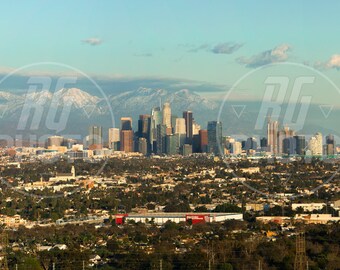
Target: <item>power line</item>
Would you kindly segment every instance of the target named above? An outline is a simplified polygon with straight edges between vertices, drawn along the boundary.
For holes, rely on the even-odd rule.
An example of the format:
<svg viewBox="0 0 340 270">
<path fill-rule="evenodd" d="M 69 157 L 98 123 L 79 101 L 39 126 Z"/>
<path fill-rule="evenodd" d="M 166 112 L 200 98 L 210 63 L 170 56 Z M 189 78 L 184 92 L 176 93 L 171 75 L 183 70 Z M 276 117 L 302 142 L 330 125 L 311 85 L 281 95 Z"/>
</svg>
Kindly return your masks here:
<svg viewBox="0 0 340 270">
<path fill-rule="evenodd" d="M 296 237 L 296 253 L 294 266 L 294 270 L 305 270 L 308 268 L 306 252 L 305 235 L 306 234 L 302 231 L 298 233 Z"/>
</svg>

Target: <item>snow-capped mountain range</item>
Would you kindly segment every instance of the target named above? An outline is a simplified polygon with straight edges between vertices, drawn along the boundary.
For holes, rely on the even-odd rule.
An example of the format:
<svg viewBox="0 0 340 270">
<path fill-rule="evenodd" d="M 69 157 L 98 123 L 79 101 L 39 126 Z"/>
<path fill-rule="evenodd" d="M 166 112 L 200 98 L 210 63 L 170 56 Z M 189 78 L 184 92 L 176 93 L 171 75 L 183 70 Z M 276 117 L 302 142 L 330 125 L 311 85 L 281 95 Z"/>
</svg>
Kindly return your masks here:
<svg viewBox="0 0 340 270">
<path fill-rule="evenodd" d="M 224 105 L 222 114 L 220 119 L 218 118 L 221 102 L 209 100 L 196 93 L 186 89 L 175 91 L 170 91 L 163 89 L 141 88 L 116 95 L 105 95 L 101 93 L 93 94 L 77 88 L 64 88 L 55 92 L 41 91 L 19 95 L 9 91 L 0 91 L 0 135 L 35 134 L 39 136 L 49 134 L 78 134 L 82 136 L 87 135 L 89 126 L 94 124 L 103 126 L 105 133 L 111 126 L 120 127 L 120 117 L 129 116 L 133 118 L 133 126 L 136 131 L 138 127 L 137 121 L 140 114 L 150 114 L 152 107 L 160 107 L 165 102 L 170 102 L 173 115 L 182 116 L 182 112 L 186 110 L 192 110 L 195 119 L 203 129 L 207 129 L 207 122 L 213 120 L 220 120 L 223 124 L 223 129 L 226 134 L 244 134 L 250 137 L 265 130 L 254 130 L 254 124 L 258 116 L 258 112 L 261 102 L 232 101 Z M 324 127 L 314 120 L 320 112 L 319 106 L 311 106 L 309 113 L 305 123 L 304 132 L 313 132 L 317 130 L 326 133 L 337 134 L 337 124 L 336 111 L 332 110 L 332 114 L 328 119 L 329 127 Z M 54 131 L 50 123 L 61 121 L 60 113 L 65 107 L 69 109 L 67 117 L 62 119 L 66 124 Z M 334 115 L 335 120 L 331 120 Z"/>
<path fill-rule="evenodd" d="M 109 127 L 112 126 L 112 115 L 118 126 L 120 117 L 125 116 L 132 116 L 135 122 L 140 114 L 149 114 L 153 107 L 160 106 L 165 102 L 170 102 L 173 114 L 181 117 L 182 111 L 187 110 L 191 110 L 195 113 L 195 117 L 202 115 L 205 117 L 213 112 L 218 108 L 218 104 L 186 89 L 175 91 L 168 91 L 164 89 L 139 88 L 135 90 L 126 92 L 116 95 L 105 95 L 101 93 L 94 95 L 77 88 L 63 88 L 53 93 L 46 90 L 34 92 L 28 92 L 21 95 L 5 91 L 0 91 L 0 125 L 7 131 L 15 132 L 17 124 L 23 113 L 23 108 L 27 107 L 32 115 L 35 110 L 42 112 L 41 132 L 45 133 L 43 121 L 50 110 L 61 111 L 65 105 L 70 107 L 70 114 L 66 128 L 69 133 L 75 127 L 86 134 L 88 126 L 92 124 L 98 124 Z"/>
</svg>

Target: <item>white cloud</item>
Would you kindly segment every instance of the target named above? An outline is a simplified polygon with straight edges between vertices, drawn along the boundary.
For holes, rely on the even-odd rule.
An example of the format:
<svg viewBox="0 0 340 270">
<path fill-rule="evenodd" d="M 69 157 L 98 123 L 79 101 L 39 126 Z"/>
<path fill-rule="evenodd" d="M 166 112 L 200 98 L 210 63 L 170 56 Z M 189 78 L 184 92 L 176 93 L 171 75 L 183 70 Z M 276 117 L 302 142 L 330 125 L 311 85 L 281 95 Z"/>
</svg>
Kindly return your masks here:
<svg viewBox="0 0 340 270">
<path fill-rule="evenodd" d="M 340 55 L 338 54 L 333 54 L 328 61 L 318 61 L 314 62 L 314 68 L 322 70 L 331 69 L 335 69 L 340 70 Z"/>
<path fill-rule="evenodd" d="M 102 41 L 100 38 L 96 38 L 92 37 L 94 38 L 89 38 L 81 41 L 84 43 L 86 43 L 93 46 L 99 45 L 103 42 Z"/>
<path fill-rule="evenodd" d="M 333 68 L 340 69 L 340 55 L 336 54 L 332 55 L 328 62 L 327 61 L 326 65 L 328 68 Z"/>
<path fill-rule="evenodd" d="M 250 68 L 254 68 L 272 63 L 283 62 L 289 58 L 288 52 L 291 50 L 291 46 L 287 44 L 282 44 L 274 48 L 260 53 L 249 58 L 241 57 L 236 60 L 241 64 L 244 64 L 245 66 Z"/>
</svg>

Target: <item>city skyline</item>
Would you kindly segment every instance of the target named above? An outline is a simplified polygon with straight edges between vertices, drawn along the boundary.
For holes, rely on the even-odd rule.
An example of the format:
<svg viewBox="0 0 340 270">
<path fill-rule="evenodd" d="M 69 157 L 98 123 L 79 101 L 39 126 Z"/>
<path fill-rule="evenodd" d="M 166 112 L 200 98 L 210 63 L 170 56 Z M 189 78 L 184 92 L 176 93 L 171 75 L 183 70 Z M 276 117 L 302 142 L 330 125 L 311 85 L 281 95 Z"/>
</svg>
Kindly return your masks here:
<svg viewBox="0 0 340 270">
<path fill-rule="evenodd" d="M 89 127 L 89 133 L 82 142 L 73 140 L 73 144 L 77 145 L 82 144 L 88 149 L 92 150 L 111 149 L 114 151 L 122 151 L 126 153 L 134 152 L 138 152 L 144 155 L 159 154 L 174 155 L 178 154 L 187 155 L 194 153 L 209 153 L 220 156 L 227 155 L 246 155 L 252 156 L 256 155 L 291 156 L 335 156 L 338 152 L 335 136 L 333 134 L 323 135 L 318 130 L 307 136 L 294 131 L 288 125 L 283 125 L 278 121 L 267 117 L 267 136 L 261 137 L 255 136 L 246 138 L 230 136 L 230 134 L 223 133 L 222 122 L 210 120 L 204 125 L 200 125 L 195 120 L 192 111 L 183 111 L 183 118 L 173 114 L 169 103 L 165 102 L 162 107 L 155 107 L 150 110 L 151 114 L 143 114 L 139 115 L 137 128 L 133 128 L 133 118 L 125 116 L 120 118 L 120 128 L 111 127 L 107 128 L 108 132 L 106 140 L 104 137 L 103 127 L 96 125 Z M 51 151 L 55 146 L 58 151 L 58 147 L 67 145 L 68 150 L 72 148 L 72 141 L 66 138 L 64 143 L 62 136 L 52 136 L 47 139 L 47 146 Z"/>
</svg>

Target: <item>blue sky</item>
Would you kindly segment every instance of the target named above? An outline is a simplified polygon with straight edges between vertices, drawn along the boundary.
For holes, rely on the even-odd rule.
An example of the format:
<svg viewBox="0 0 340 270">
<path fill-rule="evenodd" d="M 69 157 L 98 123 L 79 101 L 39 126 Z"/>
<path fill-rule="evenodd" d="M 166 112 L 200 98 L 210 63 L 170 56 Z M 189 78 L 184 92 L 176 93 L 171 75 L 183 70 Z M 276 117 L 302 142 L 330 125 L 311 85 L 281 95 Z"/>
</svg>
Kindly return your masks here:
<svg viewBox="0 0 340 270">
<path fill-rule="evenodd" d="M 33 63 L 44 61 L 53 61 L 73 66 L 89 74 L 102 75 L 122 78 L 136 77 L 174 78 L 203 81 L 214 84 L 231 85 L 239 78 L 251 70 L 266 63 L 289 62 L 305 63 L 319 68 L 339 85 L 340 49 L 339 20 L 340 1 L 255 1 L 230 1 L 222 0 L 208 1 L 186 0 L 156 1 L 126 1 L 102 0 L 100 1 L 9 1 L 1 3 L 0 30 L 0 69 L 14 68 Z"/>
</svg>

